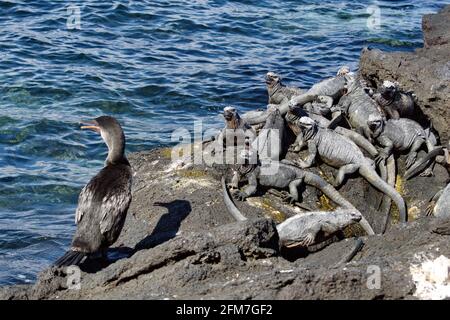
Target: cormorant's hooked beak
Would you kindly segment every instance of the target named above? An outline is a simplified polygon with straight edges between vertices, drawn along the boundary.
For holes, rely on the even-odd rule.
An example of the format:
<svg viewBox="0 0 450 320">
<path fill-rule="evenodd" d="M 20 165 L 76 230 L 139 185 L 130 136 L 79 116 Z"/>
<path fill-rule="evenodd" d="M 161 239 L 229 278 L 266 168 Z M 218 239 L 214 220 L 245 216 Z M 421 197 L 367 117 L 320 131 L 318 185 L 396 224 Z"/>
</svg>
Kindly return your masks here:
<svg viewBox="0 0 450 320">
<path fill-rule="evenodd" d="M 87 121 L 82 123 L 81 129 L 86 129 L 94 131 L 98 133 L 100 133 L 101 130 L 99 125 L 97 121 L 93 120 L 89 121 Z"/>
</svg>

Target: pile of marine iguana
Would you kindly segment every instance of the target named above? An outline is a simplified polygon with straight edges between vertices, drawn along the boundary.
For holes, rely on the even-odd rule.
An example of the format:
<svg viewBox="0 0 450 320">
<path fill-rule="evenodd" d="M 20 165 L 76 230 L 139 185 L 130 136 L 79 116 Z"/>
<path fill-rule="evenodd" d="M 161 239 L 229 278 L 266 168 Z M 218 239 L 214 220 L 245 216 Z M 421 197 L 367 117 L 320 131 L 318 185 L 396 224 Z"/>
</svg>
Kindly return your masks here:
<svg viewBox="0 0 450 320">
<path fill-rule="evenodd" d="M 386 80 L 376 91 L 361 76 L 350 71 L 346 65 L 338 70 L 336 75 L 313 85 L 309 90 L 285 86 L 280 75 L 274 72 L 267 72 L 265 79 L 268 95 L 268 108 L 251 111 L 240 115 L 235 107 L 226 107 L 223 114 L 227 125 L 214 142 L 216 152 L 232 148 L 237 155 L 236 163 L 228 163 L 233 169 L 231 180 L 227 185 L 225 175 L 222 180 L 224 200 L 229 211 L 238 222 L 247 219 L 236 206 L 231 198 L 242 202 L 256 194 L 260 186 L 279 189 L 282 200 L 290 204 L 299 203 L 303 200 L 298 190 L 301 185 L 305 184 L 316 188 L 339 207 L 333 212 L 313 211 L 298 214 L 278 225 L 280 243 L 287 247 L 297 246 L 308 247 L 339 231 L 357 222 L 369 236 L 376 233 L 361 213 L 336 190 L 343 184 L 347 175 L 357 172 L 373 186 L 385 195 L 379 209 L 385 220 L 380 233 L 384 233 L 390 217 L 391 200 L 395 203 L 399 213 L 400 223 L 407 223 L 407 205 L 395 188 L 396 170 L 396 154 L 407 151 L 405 179 L 409 179 L 418 174 L 425 176 L 432 175 L 435 161 L 450 167 L 450 157 L 447 149 L 437 145 L 437 140 L 430 128 L 424 128 L 412 118 L 415 114 L 414 94 L 401 91 L 399 83 Z M 431 199 L 428 214 L 449 215 L 447 208 L 450 200 L 450 185 Z M 308 169 L 316 164 L 316 159 L 338 170 L 334 181 L 329 182 Z M 306 148 L 307 158 L 288 161 L 285 157 L 287 152 L 297 153 Z M 428 154 L 417 160 L 418 151 L 425 146 Z M 296 137 L 294 143 L 287 138 L 289 130 Z M 357 248 L 362 247 L 359 240 Z"/>
</svg>

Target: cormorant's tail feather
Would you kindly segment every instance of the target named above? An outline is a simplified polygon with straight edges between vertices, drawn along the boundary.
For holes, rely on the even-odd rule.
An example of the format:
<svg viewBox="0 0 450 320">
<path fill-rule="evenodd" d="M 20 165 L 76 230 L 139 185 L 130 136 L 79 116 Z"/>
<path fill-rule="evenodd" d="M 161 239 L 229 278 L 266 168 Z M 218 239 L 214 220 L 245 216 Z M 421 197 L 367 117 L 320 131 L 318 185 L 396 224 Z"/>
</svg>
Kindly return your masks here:
<svg viewBox="0 0 450 320">
<path fill-rule="evenodd" d="M 78 265 L 82 262 L 83 259 L 86 255 L 86 253 L 70 250 L 69 250 L 60 258 L 54 263 L 54 266 L 61 267 L 65 266 Z"/>
</svg>

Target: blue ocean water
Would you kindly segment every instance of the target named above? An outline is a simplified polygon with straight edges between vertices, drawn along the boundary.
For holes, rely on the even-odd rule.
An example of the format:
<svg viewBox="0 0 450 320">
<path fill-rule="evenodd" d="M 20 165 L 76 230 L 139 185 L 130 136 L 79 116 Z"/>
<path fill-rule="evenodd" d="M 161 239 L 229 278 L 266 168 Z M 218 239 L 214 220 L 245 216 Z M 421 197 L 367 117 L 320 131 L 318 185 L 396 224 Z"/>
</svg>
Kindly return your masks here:
<svg viewBox="0 0 450 320">
<path fill-rule="evenodd" d="M 244 111 L 265 106 L 267 100 L 264 82 L 264 74 L 270 70 L 281 73 L 286 83 L 306 88 L 321 79 L 335 74 L 339 66 L 345 64 L 357 69 L 359 54 L 364 45 L 388 50 L 412 50 L 422 45 L 421 15 L 438 11 L 447 1 L 361 1 L 357 4 L 350 0 L 334 1 L 216 0 L 160 1 L 30 1 L 0 0 L 0 285 L 33 282 L 37 273 L 56 259 L 68 248 L 74 229 L 74 211 L 79 190 L 101 168 L 107 150 L 99 138 L 79 129 L 80 120 L 93 118 L 105 114 L 116 116 L 126 131 L 129 152 L 170 144 L 171 131 L 181 127 L 192 128 L 194 119 L 202 118 L 205 128 L 222 126 L 220 111 L 225 105 L 233 105 Z"/>
</svg>

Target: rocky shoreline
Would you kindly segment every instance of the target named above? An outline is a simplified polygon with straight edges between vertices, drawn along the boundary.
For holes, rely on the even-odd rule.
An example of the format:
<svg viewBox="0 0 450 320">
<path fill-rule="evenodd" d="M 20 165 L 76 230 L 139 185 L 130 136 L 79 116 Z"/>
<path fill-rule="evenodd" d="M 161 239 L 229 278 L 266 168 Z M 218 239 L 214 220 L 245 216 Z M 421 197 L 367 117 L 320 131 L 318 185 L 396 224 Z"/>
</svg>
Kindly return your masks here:
<svg viewBox="0 0 450 320">
<path fill-rule="evenodd" d="M 448 175 L 444 168 L 437 164 L 434 177 L 419 177 L 406 181 L 398 180 L 397 189 L 408 203 L 409 223 L 405 226 L 391 225 L 385 235 L 362 236 L 365 245 L 352 261 L 345 265 L 336 265 L 352 247 L 355 240 L 351 238 L 331 244 L 316 252 L 285 252 L 279 248 L 275 225 L 296 211 L 284 211 L 280 202 L 275 197 L 266 194 L 249 199 L 238 206 L 250 221 L 236 223 L 228 213 L 223 202 L 220 184 L 221 170 L 197 166 L 181 170 L 170 161 L 170 149 L 156 149 L 151 151 L 131 154 L 129 158 L 134 172 L 133 201 L 121 236 L 109 253 L 112 263 L 81 272 L 80 289 L 68 289 L 67 274 L 57 269 L 44 270 L 35 285 L 23 285 L 0 288 L 0 299 L 392 299 L 443 298 L 438 283 L 429 278 L 424 263 L 442 260 L 450 256 L 449 235 L 436 228 L 448 222 L 425 217 L 424 211 L 430 197 L 447 183 Z M 450 5 L 437 14 L 423 16 L 424 47 L 412 53 L 397 52 L 387 54 L 378 50 L 363 50 L 360 62 L 360 72 L 375 85 L 387 79 L 398 81 L 404 90 L 413 90 L 418 99 L 417 105 L 432 122 L 444 145 L 449 141 L 450 91 Z M 381 195 L 360 178 L 351 178 L 339 191 L 357 207 L 375 228 L 381 219 L 374 208 Z M 332 205 L 309 188 L 308 206 L 322 209 Z M 322 166 L 316 169 L 326 177 L 332 169 Z M 398 160 L 399 172 L 404 172 L 404 155 Z"/>
</svg>

